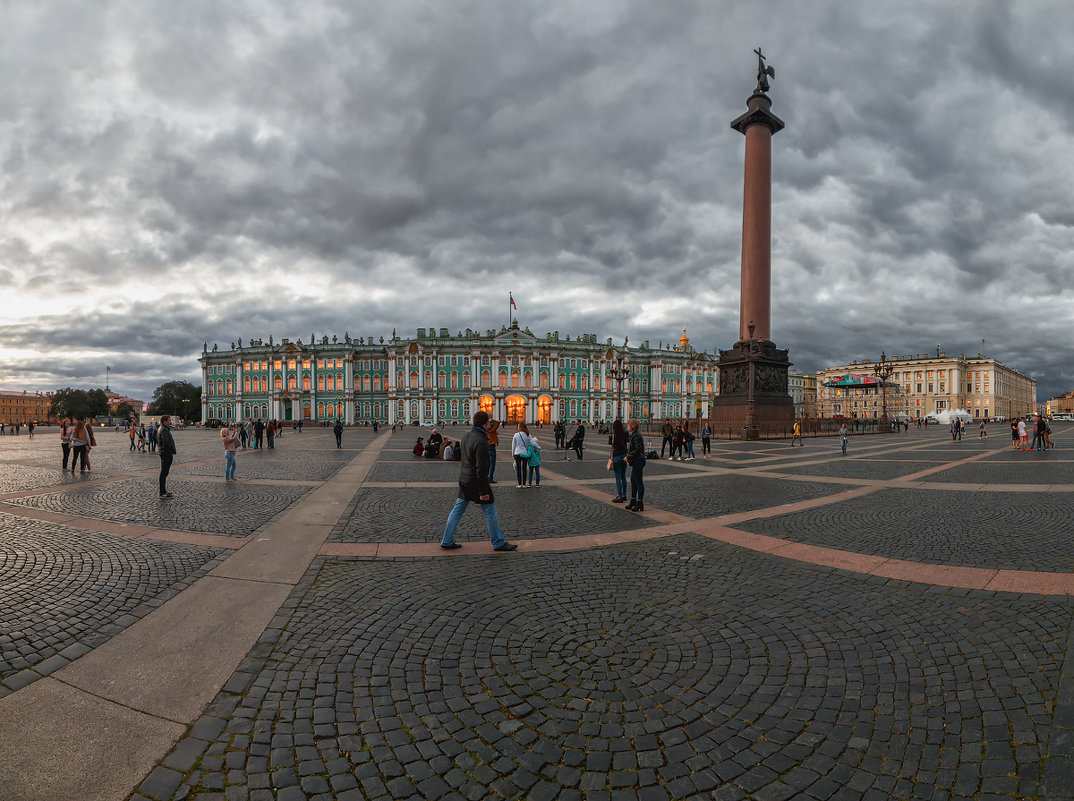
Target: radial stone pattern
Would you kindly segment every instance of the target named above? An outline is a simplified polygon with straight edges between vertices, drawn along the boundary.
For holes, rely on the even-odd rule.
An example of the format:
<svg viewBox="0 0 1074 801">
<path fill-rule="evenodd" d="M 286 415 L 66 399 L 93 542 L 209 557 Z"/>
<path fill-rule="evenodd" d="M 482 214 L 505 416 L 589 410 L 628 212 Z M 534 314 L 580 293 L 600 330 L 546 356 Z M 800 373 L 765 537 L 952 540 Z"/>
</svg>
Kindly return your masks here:
<svg viewBox="0 0 1074 801">
<path fill-rule="evenodd" d="M 1067 629 L 1072 605 L 1065 599 L 1042 600 L 888 583 L 740 551 L 689 534 L 634 546 L 506 559 L 383 561 L 318 559 L 231 681 L 163 764 L 174 773 L 174 799 L 212 790 L 250 798 L 468 798 L 932 798 L 997 793 L 1030 798 L 1039 781 L 1064 647 L 1050 632 Z"/>
</svg>

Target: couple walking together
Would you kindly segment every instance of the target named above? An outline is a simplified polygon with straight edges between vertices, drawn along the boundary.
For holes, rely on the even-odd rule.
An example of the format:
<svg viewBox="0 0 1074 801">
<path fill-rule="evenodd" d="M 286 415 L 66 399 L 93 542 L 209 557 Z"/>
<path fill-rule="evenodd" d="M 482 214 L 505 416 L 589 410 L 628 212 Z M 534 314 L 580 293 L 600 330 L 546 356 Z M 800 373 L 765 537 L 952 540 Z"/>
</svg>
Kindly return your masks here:
<svg viewBox="0 0 1074 801">
<path fill-rule="evenodd" d="M 609 463 L 614 473 L 617 493 L 612 502 L 621 503 L 626 501 L 626 466 L 631 466 L 630 485 L 630 503 L 623 508 L 633 511 L 644 511 L 644 494 L 643 473 L 646 462 L 644 443 L 636 418 L 629 420 L 624 430 L 621 420 L 617 419 L 613 422 L 611 439 L 612 451 Z"/>
</svg>

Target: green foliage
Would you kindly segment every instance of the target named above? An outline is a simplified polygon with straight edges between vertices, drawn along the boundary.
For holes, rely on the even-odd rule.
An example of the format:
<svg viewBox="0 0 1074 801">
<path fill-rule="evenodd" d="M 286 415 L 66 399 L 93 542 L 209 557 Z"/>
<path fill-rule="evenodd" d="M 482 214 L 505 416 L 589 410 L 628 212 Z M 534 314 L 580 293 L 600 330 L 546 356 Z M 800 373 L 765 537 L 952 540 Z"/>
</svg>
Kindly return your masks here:
<svg viewBox="0 0 1074 801">
<path fill-rule="evenodd" d="M 49 412 L 51 416 L 58 420 L 68 417 L 72 420 L 82 419 L 92 417 L 99 412 L 95 412 L 96 405 L 91 397 L 91 392 L 68 387 L 57 391 L 53 394 L 50 404 Z M 105 401 L 102 413 L 107 412 L 107 402 Z M 103 390 L 94 390 L 99 393 L 104 396 Z"/>
<path fill-rule="evenodd" d="M 113 416 L 123 419 L 137 419 L 139 416 L 138 412 L 131 404 L 124 402 L 117 405 Z"/>
<path fill-rule="evenodd" d="M 171 414 L 181 419 L 197 421 L 201 420 L 201 388 L 189 382 L 183 381 L 171 381 L 161 385 L 154 390 L 153 397 L 148 410 L 149 415 Z"/>
</svg>

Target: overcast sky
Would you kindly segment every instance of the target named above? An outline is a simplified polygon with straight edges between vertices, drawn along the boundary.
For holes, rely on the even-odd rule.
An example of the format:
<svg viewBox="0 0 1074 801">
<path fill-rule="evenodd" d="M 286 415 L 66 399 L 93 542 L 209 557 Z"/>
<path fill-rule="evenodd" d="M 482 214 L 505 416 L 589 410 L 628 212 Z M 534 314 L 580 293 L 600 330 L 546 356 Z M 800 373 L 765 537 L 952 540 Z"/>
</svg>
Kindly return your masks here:
<svg viewBox="0 0 1074 801">
<path fill-rule="evenodd" d="M 777 71 L 769 96 L 787 127 L 773 138 L 773 338 L 803 371 L 891 354 L 982 352 L 1037 378 L 1040 400 L 1074 387 L 1071 347 L 1074 286 L 1074 19 L 1069 2 L 758 2 L 587 0 L 324 2 L 47 2 L 0 5 L 0 389 L 103 386 L 109 364 L 111 389 L 148 400 L 157 384 L 177 377 L 197 381 L 202 341 L 227 347 L 239 338 L 411 335 L 417 327 L 494 329 L 508 322 L 507 292 L 514 292 L 520 323 L 536 332 L 674 342 L 685 325 L 697 349 L 729 348 L 737 337 L 744 137 L 728 127 L 754 88 L 758 45 Z"/>
</svg>

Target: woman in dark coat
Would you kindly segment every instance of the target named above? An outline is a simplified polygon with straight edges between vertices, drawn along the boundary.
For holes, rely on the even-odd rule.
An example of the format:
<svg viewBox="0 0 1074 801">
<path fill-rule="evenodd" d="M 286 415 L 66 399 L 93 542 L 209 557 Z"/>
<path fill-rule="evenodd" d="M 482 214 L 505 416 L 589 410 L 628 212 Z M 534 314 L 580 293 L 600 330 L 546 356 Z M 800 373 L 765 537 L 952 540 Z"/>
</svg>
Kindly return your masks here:
<svg viewBox="0 0 1074 801">
<path fill-rule="evenodd" d="M 644 441 L 639 429 L 639 425 L 637 419 L 630 419 L 627 424 L 627 430 L 629 435 L 626 454 L 626 460 L 631 468 L 630 484 L 631 488 L 631 502 L 624 508 L 634 511 L 644 511 L 644 495 L 643 472 L 646 463 Z"/>
</svg>

